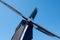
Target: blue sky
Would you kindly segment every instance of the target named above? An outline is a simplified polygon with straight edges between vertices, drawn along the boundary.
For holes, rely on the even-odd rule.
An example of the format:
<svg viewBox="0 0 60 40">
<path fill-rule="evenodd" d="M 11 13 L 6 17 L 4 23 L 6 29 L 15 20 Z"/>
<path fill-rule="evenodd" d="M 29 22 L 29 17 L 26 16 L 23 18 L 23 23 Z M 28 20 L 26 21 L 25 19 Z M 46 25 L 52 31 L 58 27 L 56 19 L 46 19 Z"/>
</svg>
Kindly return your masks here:
<svg viewBox="0 0 60 40">
<path fill-rule="evenodd" d="M 37 15 L 34 21 L 35 22 L 43 27 L 47 29 L 53 33 L 59 36 L 60 36 L 60 30 L 59 32 L 60 28 L 60 0 L 2 0 L 12 6 L 22 13 L 24 15 L 27 17 L 29 17 L 30 13 L 31 14 L 35 7 L 37 7 L 38 11 Z M 14 12 L 12 11 L 8 8 L 2 4 L 0 2 L 0 40 L 11 40 L 12 37 L 17 26 L 23 18 Z M 33 40 L 59 40 L 55 38 L 52 38 L 46 35 L 41 32 L 37 31 L 39 30 L 33 29 Z"/>
</svg>

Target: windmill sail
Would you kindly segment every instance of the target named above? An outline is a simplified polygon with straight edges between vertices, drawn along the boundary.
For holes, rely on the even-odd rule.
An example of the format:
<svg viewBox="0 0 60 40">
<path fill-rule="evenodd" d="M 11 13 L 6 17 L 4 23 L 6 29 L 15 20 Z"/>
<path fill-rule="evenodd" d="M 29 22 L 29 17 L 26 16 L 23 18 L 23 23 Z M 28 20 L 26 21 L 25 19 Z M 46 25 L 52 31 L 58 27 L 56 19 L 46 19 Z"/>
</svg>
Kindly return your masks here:
<svg viewBox="0 0 60 40">
<path fill-rule="evenodd" d="M 49 36 L 58 38 L 59 40 L 60 38 L 60 37 L 51 32 L 44 28 L 35 23 L 31 22 L 38 27 L 36 29 L 39 31 L 40 31 Z"/>
<path fill-rule="evenodd" d="M 33 22 L 31 21 L 29 21 L 33 23 L 32 24 L 36 25 L 38 27 L 36 29 L 48 35 L 49 36 L 51 36 L 56 37 L 60 39 L 60 37 L 50 32 L 44 28 Z M 18 14 L 23 18 L 26 20 L 28 19 L 24 16 L 18 11 L 17 10 L 6 3 L 0 0 L 1 4 L 2 3 L 9 8 Z M 33 20 L 35 15 L 35 13 L 33 17 L 31 14 L 30 19 L 32 17 Z M 18 29 L 17 28 L 17 30 L 18 30 Z"/>
<path fill-rule="evenodd" d="M 35 8 L 31 15 L 30 14 L 29 18 L 34 20 L 35 17 L 37 13 L 37 8 Z"/>
<path fill-rule="evenodd" d="M 0 2 L 6 6 L 10 9 L 15 12 L 22 17 L 27 20 L 26 16 L 25 18 L 24 15 L 14 8 L 6 3 L 4 1 L 0 0 Z"/>
</svg>

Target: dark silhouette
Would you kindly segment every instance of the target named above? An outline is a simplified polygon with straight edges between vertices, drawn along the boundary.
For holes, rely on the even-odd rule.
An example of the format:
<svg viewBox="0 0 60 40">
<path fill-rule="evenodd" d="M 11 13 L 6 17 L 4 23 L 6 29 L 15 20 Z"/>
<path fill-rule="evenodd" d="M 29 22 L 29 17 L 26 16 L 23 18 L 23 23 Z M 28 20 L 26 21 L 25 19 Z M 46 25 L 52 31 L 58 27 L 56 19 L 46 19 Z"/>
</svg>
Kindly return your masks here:
<svg viewBox="0 0 60 40">
<path fill-rule="evenodd" d="M 34 28 L 36 28 L 37 30 L 43 32 L 45 34 L 52 37 L 55 37 L 60 39 L 60 37 L 45 29 L 45 28 L 44 28 L 30 20 L 29 19 L 34 19 L 37 13 L 37 8 L 34 9 L 33 13 L 31 14 L 31 16 L 29 17 L 29 19 L 27 18 L 22 14 L 19 11 L 12 7 L 13 7 L 2 1 L 2 0 L 0 0 L 0 2 L 15 12 L 16 13 L 21 16 L 21 17 L 24 18 L 25 20 L 22 20 L 21 22 L 16 29 L 15 33 L 14 34 L 11 40 L 20 40 L 21 39 L 21 37 L 24 31 L 25 31 L 24 29 L 27 27 L 28 24 L 28 27 L 27 30 L 26 30 L 25 35 L 24 35 L 23 40 L 32 40 L 33 37 L 32 37 L 32 32 L 33 32 L 32 30 L 33 30 L 33 25 L 37 26 L 37 27 L 34 27 Z M 27 21 L 28 19 L 29 21 Z"/>
</svg>

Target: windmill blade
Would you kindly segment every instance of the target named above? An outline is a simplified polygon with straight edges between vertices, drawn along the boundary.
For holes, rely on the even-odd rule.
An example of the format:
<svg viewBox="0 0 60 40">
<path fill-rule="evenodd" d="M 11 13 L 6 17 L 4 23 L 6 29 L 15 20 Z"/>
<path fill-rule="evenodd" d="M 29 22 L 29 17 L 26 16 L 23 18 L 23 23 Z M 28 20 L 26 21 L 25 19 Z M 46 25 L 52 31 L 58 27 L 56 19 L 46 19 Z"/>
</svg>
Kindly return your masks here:
<svg viewBox="0 0 60 40">
<path fill-rule="evenodd" d="M 35 8 L 31 15 L 28 17 L 34 20 L 35 17 L 37 13 L 37 8 Z"/>
<path fill-rule="evenodd" d="M 60 37 L 50 32 L 44 28 L 35 23 L 32 23 L 38 27 L 36 28 L 37 30 L 42 32 L 49 36 L 59 38 L 60 40 Z"/>
<path fill-rule="evenodd" d="M 50 32 L 44 28 L 35 23 L 31 21 L 33 24 L 37 26 L 37 28 L 36 29 L 50 36 L 56 37 L 60 39 L 60 37 Z M 28 19 L 24 16 L 22 15 L 24 14 L 22 14 L 14 8 L 6 3 L 0 0 L 1 4 L 2 3 L 9 8 L 15 12 L 22 17 L 27 20 Z M 34 17 L 33 16 L 33 18 L 34 18 Z"/>
<path fill-rule="evenodd" d="M 0 2 L 9 8 L 13 11 L 15 12 L 22 17 L 27 20 L 27 18 L 25 18 L 23 14 L 22 14 L 17 10 L 11 6 L 1 0 L 0 1 Z"/>
</svg>

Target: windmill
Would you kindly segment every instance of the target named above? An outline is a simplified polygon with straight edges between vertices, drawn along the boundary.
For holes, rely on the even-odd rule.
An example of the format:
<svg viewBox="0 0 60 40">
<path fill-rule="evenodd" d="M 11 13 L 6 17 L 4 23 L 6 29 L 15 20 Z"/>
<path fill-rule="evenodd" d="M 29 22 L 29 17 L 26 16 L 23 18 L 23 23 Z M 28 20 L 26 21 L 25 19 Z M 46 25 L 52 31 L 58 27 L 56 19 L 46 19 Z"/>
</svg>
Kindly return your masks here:
<svg viewBox="0 0 60 40">
<path fill-rule="evenodd" d="M 3 1 L 1 0 L 0 1 L 0 2 L 6 6 L 19 15 L 23 18 L 25 19 L 21 21 L 21 22 L 16 29 L 14 34 L 11 40 L 32 40 L 32 33 L 33 25 L 37 26 L 33 28 L 38 29 L 36 30 L 40 31 L 45 34 L 51 37 L 55 37 L 59 39 L 60 39 L 60 37 L 51 32 L 44 28 L 32 21 L 33 20 L 34 20 L 35 17 L 37 13 L 37 8 L 35 8 L 31 15 L 30 14 L 29 18 L 27 18 L 17 10 Z M 31 18 L 32 20 L 30 20 Z"/>
</svg>

